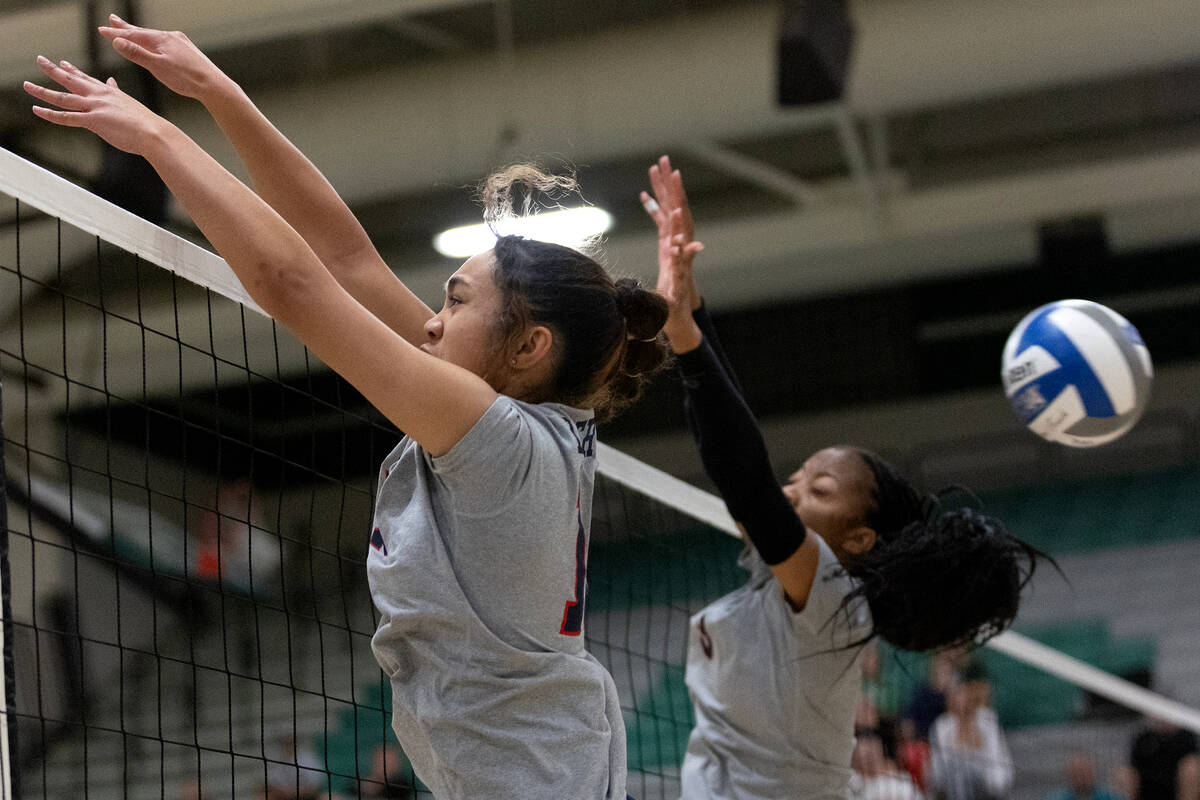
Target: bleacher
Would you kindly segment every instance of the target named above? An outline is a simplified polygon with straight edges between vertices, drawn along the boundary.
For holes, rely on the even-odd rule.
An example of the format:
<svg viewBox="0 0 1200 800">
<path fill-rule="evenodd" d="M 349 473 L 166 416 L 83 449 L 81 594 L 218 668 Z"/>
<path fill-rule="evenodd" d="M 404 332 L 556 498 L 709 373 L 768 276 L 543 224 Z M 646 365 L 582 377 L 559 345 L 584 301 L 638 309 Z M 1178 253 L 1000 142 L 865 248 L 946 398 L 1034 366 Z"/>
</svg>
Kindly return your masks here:
<svg viewBox="0 0 1200 800">
<path fill-rule="evenodd" d="M 1004 490 L 985 497 L 986 509 L 1004 518 L 1013 531 L 1058 557 L 1066 580 L 1049 567 L 1039 570 L 1021 612 L 1018 630 L 1098 667 L 1163 687 L 1183 702 L 1200 706 L 1200 584 L 1194 576 L 1200 549 L 1200 464 L 1156 472 L 1061 486 Z M 312 692 L 262 691 L 254 680 L 226 682 L 217 672 L 203 676 L 195 723 L 178 697 L 193 679 L 191 668 L 163 670 L 141 704 L 138 718 L 126 717 L 123 730 L 65 741 L 51 748 L 44 768 L 25 776 L 31 796 L 65 796 L 88 769 L 89 797 L 103 799 L 102 786 L 110 786 L 112 798 L 160 797 L 158 786 L 172 787 L 201 762 L 208 798 L 251 796 L 263 780 L 265 744 L 295 733 L 326 763 L 331 790 L 351 791 L 357 777 L 369 774 L 373 747 L 389 739 L 390 693 L 370 655 L 366 636 L 325 635 L 315 649 L 319 630 L 291 629 L 259 619 L 255 672 L 267 676 L 293 671 L 289 680 L 311 686 Z M 671 786 L 692 724 L 678 639 L 660 640 L 658 617 L 678 619 L 742 580 L 733 562 L 738 544 L 721 534 L 686 532 L 695 539 L 686 562 L 662 567 L 661 552 L 617 542 L 594 547 L 589 625 L 610 625 L 617 608 L 638 632 L 625 646 L 654 648 L 654 669 L 640 677 L 613 666 L 627 714 L 630 771 Z M 1018 768 L 1014 800 L 1038 800 L 1061 779 L 1062 760 L 1080 741 L 1112 763 L 1122 761 L 1136 717 L 1115 715 L 1074 686 L 990 651 L 982 655 L 994 685 L 993 696 Z M 227 643 L 210 638 L 193 655 L 199 663 L 227 658 Z M 902 655 L 904 679 L 911 682 L 925 675 L 921 658 Z M 321 668 L 322 662 L 343 663 L 354 649 L 355 676 L 337 675 Z M 124 742 L 146 732 L 142 758 L 128 759 Z M 137 774 L 145 791 L 124 790 L 130 773 Z M 618 664 L 622 654 L 596 649 L 597 657 Z M 161 738 L 177 744 L 156 745 L 148 736 L 161 723 Z M 296 660 L 287 662 L 288 636 Z M 101 700 L 117 706 L 119 696 Z"/>
</svg>

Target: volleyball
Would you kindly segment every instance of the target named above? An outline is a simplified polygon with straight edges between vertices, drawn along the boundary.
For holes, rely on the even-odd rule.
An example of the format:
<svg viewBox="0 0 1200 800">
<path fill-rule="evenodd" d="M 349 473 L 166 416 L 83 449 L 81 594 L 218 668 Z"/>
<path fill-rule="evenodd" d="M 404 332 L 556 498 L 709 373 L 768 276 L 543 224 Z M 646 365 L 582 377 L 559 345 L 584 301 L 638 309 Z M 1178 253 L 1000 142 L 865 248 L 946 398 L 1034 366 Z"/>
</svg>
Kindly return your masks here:
<svg viewBox="0 0 1200 800">
<path fill-rule="evenodd" d="M 1086 300 L 1068 299 L 1041 306 L 1024 317 L 1009 335 L 1003 352 L 1002 379 L 1007 398 L 1019 418 L 1033 431 L 1047 440 L 1075 447 L 1092 447 L 1115 440 L 1132 428 L 1147 407 L 1153 373 L 1150 354 L 1134 325 L 1108 307 Z"/>
</svg>

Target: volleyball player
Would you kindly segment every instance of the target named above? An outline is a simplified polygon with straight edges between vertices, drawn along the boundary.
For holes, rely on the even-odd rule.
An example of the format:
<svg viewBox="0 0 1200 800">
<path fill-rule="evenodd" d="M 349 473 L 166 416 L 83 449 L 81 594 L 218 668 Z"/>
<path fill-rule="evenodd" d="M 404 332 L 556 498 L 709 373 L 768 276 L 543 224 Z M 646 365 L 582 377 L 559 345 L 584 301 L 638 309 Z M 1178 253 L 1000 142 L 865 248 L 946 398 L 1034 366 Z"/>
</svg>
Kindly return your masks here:
<svg viewBox="0 0 1200 800">
<path fill-rule="evenodd" d="M 38 62 L 43 73 L 67 91 L 25 84 L 30 95 L 58 109 L 35 106 L 35 114 L 57 124 L 88 129 L 115 147 L 146 157 L 257 302 L 407 434 L 381 467 L 367 572 L 380 619 L 372 648 L 393 686 L 395 731 L 416 773 L 439 798 L 626 798 L 625 733 L 612 676 L 583 648 L 586 563 L 595 463 L 595 423 L 635 397 L 643 380 L 667 355 L 658 335 L 666 315 L 665 302 L 630 279 L 614 282 L 594 260 L 567 247 L 502 236 L 492 250 L 471 257 L 448 279 L 442 309 L 434 314 L 393 276 L 345 205 L 321 175 L 183 35 L 135 28 L 115 19 L 104 31 L 119 52 L 148 67 L 165 84 L 204 101 L 246 161 L 259 194 L 249 190 L 181 131 L 117 89 L 65 63 Z M 501 208 L 518 181 L 541 187 L 560 181 L 522 167 L 493 176 L 484 195 Z"/>
<path fill-rule="evenodd" d="M 932 498 L 923 498 L 880 457 L 859 448 L 840 444 L 814 453 L 780 486 L 774 476 L 763 437 L 716 338 L 692 277 L 692 260 L 699 251 L 680 175 L 665 156 L 649 170 L 654 196 L 642 192 L 642 200 L 659 228 L 659 290 L 671 308 L 665 329 L 683 376 L 687 418 L 706 469 L 749 542 L 742 563 L 752 571 L 748 584 L 698 612 L 691 620 L 686 677 L 696 716 L 682 768 L 683 797 L 689 800 L 846 797 L 848 791 L 856 706 L 861 680 L 859 645 L 877 636 L 903 649 L 919 650 L 978 643 L 1008 627 L 1017 612 L 1020 591 L 1033 572 L 1037 551 L 1006 534 L 999 521 L 967 509 L 943 511 Z M 803 369 L 802 358 L 780 368 Z"/>
</svg>

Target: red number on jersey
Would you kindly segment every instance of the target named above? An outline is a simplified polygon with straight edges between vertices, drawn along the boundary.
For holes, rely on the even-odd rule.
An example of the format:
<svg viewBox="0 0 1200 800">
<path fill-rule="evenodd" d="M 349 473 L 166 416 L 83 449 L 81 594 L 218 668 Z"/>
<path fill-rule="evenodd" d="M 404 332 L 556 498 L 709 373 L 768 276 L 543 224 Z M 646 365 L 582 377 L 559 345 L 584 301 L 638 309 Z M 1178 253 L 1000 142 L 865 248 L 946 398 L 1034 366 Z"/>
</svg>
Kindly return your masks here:
<svg viewBox="0 0 1200 800">
<path fill-rule="evenodd" d="M 585 606 L 586 586 L 586 573 L 587 539 L 581 513 L 579 496 L 577 494 L 577 513 L 578 527 L 576 549 L 575 581 L 573 599 L 567 601 L 564 608 L 562 624 L 560 630 L 560 634 L 571 636 L 579 636 L 582 632 Z"/>
</svg>

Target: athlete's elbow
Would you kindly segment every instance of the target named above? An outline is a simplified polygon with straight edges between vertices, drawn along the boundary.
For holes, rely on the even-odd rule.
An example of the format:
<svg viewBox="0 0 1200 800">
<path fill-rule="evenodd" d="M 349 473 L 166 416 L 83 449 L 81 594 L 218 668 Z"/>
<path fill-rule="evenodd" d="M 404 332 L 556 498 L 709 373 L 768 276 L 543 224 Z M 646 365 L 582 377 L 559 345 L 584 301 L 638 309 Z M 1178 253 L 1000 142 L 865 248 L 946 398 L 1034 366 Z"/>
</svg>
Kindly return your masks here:
<svg viewBox="0 0 1200 800">
<path fill-rule="evenodd" d="M 314 270 L 300 260 L 283 258 L 274 259 L 260 258 L 251 272 L 252 278 L 246 287 L 260 307 L 278 321 L 286 323 L 289 317 L 310 305 L 319 290 L 320 281 Z"/>
</svg>

